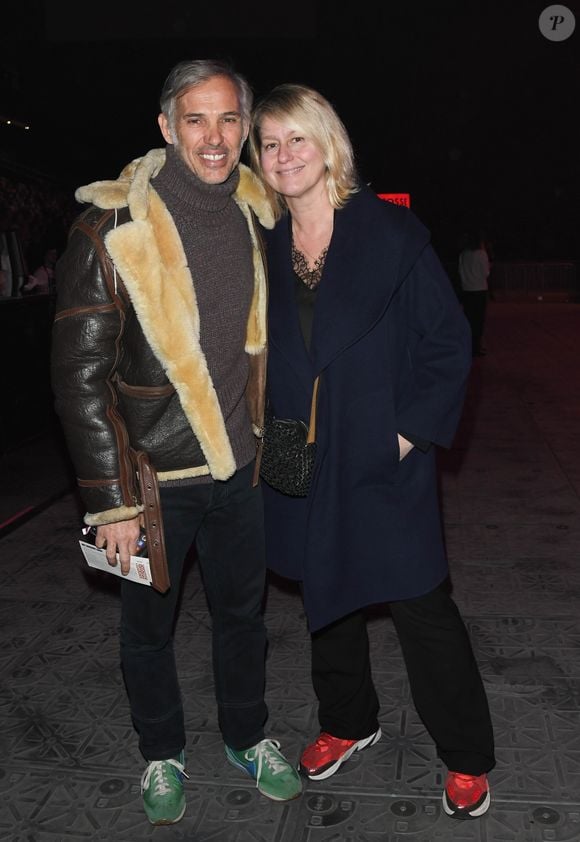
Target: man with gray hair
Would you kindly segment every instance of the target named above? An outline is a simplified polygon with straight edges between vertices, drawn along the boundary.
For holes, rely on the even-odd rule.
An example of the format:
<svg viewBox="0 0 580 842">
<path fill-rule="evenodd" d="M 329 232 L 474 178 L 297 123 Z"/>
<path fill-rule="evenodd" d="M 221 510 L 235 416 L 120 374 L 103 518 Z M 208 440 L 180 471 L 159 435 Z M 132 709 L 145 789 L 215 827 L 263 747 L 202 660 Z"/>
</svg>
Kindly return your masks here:
<svg viewBox="0 0 580 842">
<path fill-rule="evenodd" d="M 262 611 L 265 571 L 262 499 L 256 471 L 257 434 L 263 422 L 266 337 L 266 277 L 255 217 L 267 228 L 274 223 L 261 184 L 239 160 L 248 132 L 252 95 L 247 81 L 222 61 L 182 61 L 171 70 L 162 89 L 159 125 L 166 145 L 132 161 L 115 181 L 99 181 L 76 190 L 76 199 L 90 206 L 71 227 L 68 244 L 57 266 L 57 309 L 53 333 L 52 378 L 56 406 L 75 468 L 89 526 L 96 527 L 96 545 L 105 548 L 108 562 L 128 574 L 147 504 L 140 495 L 134 455 L 145 453 L 157 482 L 170 586 L 164 593 L 122 578 L 120 637 L 122 670 L 141 751 L 147 763 L 141 783 L 145 810 L 151 824 L 173 824 L 184 816 L 185 735 L 184 718 L 173 647 L 173 633 L 184 561 L 194 544 L 212 618 L 213 671 L 219 723 L 228 761 L 254 778 L 259 792 L 281 802 L 301 794 L 301 778 L 263 731 L 268 713 L 264 698 L 266 634 Z"/>
</svg>

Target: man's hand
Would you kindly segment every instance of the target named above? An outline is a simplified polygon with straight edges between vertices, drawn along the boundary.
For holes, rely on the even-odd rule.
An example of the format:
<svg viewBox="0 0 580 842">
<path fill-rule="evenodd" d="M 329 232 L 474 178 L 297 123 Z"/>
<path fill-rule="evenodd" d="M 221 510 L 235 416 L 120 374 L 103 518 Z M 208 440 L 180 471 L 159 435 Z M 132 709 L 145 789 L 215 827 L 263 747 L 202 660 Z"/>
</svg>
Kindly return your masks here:
<svg viewBox="0 0 580 842">
<path fill-rule="evenodd" d="M 94 545 L 99 548 L 106 547 L 106 555 L 109 565 L 117 566 L 116 555 L 118 552 L 122 575 L 128 575 L 130 568 L 130 556 L 137 554 L 137 543 L 140 533 L 140 520 L 138 516 L 130 520 L 98 526 Z"/>
<path fill-rule="evenodd" d="M 414 445 L 398 433 L 399 452 L 400 451 L 399 461 L 402 461 L 414 447 Z"/>
</svg>

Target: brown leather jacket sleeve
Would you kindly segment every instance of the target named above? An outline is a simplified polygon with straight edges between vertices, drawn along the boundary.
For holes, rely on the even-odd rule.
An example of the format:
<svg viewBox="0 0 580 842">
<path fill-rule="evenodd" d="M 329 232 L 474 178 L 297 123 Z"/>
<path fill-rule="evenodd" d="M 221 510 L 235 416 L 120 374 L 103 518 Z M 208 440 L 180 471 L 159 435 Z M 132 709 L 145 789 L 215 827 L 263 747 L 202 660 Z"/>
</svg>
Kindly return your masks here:
<svg viewBox="0 0 580 842">
<path fill-rule="evenodd" d="M 113 212 L 90 208 L 75 222 L 70 232 L 68 246 L 58 263 L 56 271 L 57 303 L 52 339 L 51 374 L 56 410 L 61 422 L 87 513 L 86 523 L 104 523 L 128 519 L 139 512 L 126 428 L 118 411 L 113 379 L 118 364 L 125 319 L 125 302 L 116 291 L 112 265 L 103 244 L 103 234 L 112 223 Z"/>
</svg>

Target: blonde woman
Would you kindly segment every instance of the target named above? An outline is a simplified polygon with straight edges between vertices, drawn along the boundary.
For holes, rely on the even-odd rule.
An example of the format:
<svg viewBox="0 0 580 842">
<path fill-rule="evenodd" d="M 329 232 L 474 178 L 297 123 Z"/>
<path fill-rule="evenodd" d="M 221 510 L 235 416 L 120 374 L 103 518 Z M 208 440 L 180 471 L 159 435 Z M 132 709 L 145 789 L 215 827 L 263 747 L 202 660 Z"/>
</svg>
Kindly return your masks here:
<svg viewBox="0 0 580 842">
<path fill-rule="evenodd" d="M 469 329 L 452 287 L 431 246 L 429 232 L 409 210 L 382 201 L 357 178 L 352 147 L 345 128 L 333 107 L 319 92 L 296 83 L 277 86 L 255 107 L 250 134 L 252 168 L 265 182 L 277 221 L 273 230 L 264 231 L 269 271 L 269 344 L 267 392 L 273 415 L 308 422 L 313 383 L 319 375 L 316 464 L 308 497 L 290 497 L 264 485 L 268 566 L 279 574 L 300 581 L 312 640 L 312 675 L 319 706 L 320 733 L 302 754 L 300 771 L 314 781 L 330 777 L 354 753 L 380 740 L 379 703 L 372 679 L 364 607 L 388 602 L 401 645 L 416 708 L 449 770 L 443 795 L 444 810 L 454 818 L 475 818 L 485 813 L 491 803 L 487 775 L 494 765 L 493 733 L 486 696 L 464 623 L 445 586 L 448 574 L 437 495 L 435 447 L 450 447 L 459 418 L 471 361 Z"/>
</svg>

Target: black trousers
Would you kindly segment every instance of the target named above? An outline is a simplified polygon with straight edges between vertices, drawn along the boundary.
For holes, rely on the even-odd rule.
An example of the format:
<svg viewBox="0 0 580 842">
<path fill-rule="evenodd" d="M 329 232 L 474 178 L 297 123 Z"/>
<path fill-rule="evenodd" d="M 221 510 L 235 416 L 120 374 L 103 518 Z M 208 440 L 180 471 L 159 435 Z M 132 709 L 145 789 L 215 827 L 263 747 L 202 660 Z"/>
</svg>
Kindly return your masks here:
<svg viewBox="0 0 580 842">
<path fill-rule="evenodd" d="M 472 335 L 472 354 L 478 354 L 482 349 L 482 340 L 484 331 L 487 307 L 488 293 L 487 289 L 479 291 L 462 291 L 462 297 L 463 309 L 470 326 Z"/>
<path fill-rule="evenodd" d="M 476 775 L 486 773 L 495 765 L 493 729 L 486 695 L 465 625 L 444 584 L 427 595 L 409 600 L 390 603 L 391 614 L 399 639 L 416 710 L 435 743 L 438 755 L 450 770 Z M 378 729 L 379 701 L 372 678 L 365 613 L 358 611 L 312 634 L 312 679 L 319 706 L 320 729 L 344 739 L 362 739 Z"/>
</svg>

